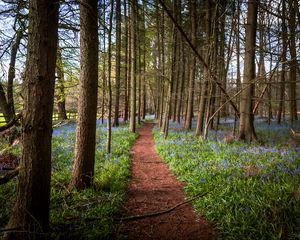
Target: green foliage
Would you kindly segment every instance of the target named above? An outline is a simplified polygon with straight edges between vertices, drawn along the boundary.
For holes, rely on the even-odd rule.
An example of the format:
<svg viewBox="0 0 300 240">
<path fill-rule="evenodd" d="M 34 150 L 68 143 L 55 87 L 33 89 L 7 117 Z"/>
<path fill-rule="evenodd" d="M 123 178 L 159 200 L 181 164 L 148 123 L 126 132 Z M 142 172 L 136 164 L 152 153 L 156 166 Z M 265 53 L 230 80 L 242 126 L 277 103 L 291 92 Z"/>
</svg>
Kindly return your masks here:
<svg viewBox="0 0 300 240">
<path fill-rule="evenodd" d="M 69 124 L 53 131 L 52 152 L 52 166 L 50 216 L 50 234 L 52 239 L 109 239 L 113 238 L 114 224 L 114 218 L 118 213 L 119 209 L 125 198 L 125 189 L 130 173 L 130 151 L 137 135 L 129 132 L 127 124 L 117 128 L 113 128 L 112 135 L 112 153 L 107 155 L 105 151 L 106 135 L 106 128 L 102 125 L 98 125 L 97 129 L 95 170 L 94 187 L 81 191 L 77 191 L 69 188 L 72 166 L 74 155 L 75 133 L 75 124 Z M 0 186 L 0 202 L 1 206 L 0 217 L 0 227 L 4 227 L 8 220 L 15 198 L 17 181 L 15 180 L 8 184 Z"/>
<path fill-rule="evenodd" d="M 17 187 L 16 189 L 17 184 L 17 180 L 15 179 L 14 179 L 9 182 L 3 185 L 0 185 L 0 204 L 1 208 L 0 209 L 0 228 L 3 228 L 7 222 L 9 218 L 10 214 L 14 204 L 14 200 L 16 195 Z"/>
<path fill-rule="evenodd" d="M 299 148 L 285 146 L 277 142 L 277 146 L 271 147 L 269 140 L 275 141 L 270 135 L 275 133 L 266 132 L 262 126 L 259 130 L 260 135 L 265 141 L 264 147 L 257 143 L 248 145 L 239 141 L 232 144 L 226 144 L 220 141 L 202 141 L 198 138 L 194 137 L 192 132 L 177 132 L 171 131 L 168 139 L 164 140 L 163 136 L 156 130 L 155 135 L 157 150 L 162 157 L 170 166 L 179 179 L 187 183 L 185 190 L 189 196 L 193 196 L 200 192 L 210 192 L 207 196 L 194 202 L 195 209 L 208 220 L 214 222 L 222 237 L 226 239 L 300 239 L 300 203 L 296 193 L 297 189 L 300 184 L 300 159 Z M 281 131 L 283 142 L 286 138 L 288 127 Z M 210 135 L 210 139 L 215 138 Z"/>
<path fill-rule="evenodd" d="M 71 177 L 71 169 L 74 149 L 75 133 L 67 128 L 60 133 L 58 137 L 54 137 L 53 146 L 53 157 L 57 157 L 58 160 L 53 159 L 52 189 L 51 196 L 51 209 L 52 235 L 57 239 L 107 239 L 112 237 L 113 229 L 114 225 L 113 218 L 117 214 L 120 207 L 125 198 L 125 189 L 130 173 L 130 150 L 136 137 L 136 134 L 129 133 L 126 125 L 112 129 L 112 153 L 106 154 L 105 148 L 106 140 L 106 128 L 102 126 L 98 126 L 97 131 L 95 172 L 94 187 L 83 191 L 70 190 L 68 185 Z M 63 131 L 71 131 L 68 135 Z"/>
<path fill-rule="evenodd" d="M 5 124 L 5 119 L 2 113 L 0 113 L 0 126 L 6 125 Z"/>
</svg>

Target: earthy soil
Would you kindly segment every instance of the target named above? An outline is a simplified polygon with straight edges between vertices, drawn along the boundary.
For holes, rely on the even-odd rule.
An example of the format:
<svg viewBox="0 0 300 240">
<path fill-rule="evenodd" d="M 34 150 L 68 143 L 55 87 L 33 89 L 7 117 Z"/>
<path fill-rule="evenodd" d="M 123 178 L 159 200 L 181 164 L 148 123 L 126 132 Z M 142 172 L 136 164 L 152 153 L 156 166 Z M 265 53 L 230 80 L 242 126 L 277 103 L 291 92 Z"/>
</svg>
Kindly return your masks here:
<svg viewBox="0 0 300 240">
<path fill-rule="evenodd" d="M 183 188 L 184 184 L 178 181 L 175 176 L 171 173 L 166 164 L 164 164 L 156 152 L 154 146 L 154 141 L 152 131 L 153 124 L 147 122 L 144 127 L 139 131 L 140 135 L 133 148 L 132 178 L 128 190 L 128 200 L 124 207 L 123 213 L 124 217 L 148 214 L 148 213 L 157 212 L 167 209 L 187 200 L 184 195 Z M 123 221 L 120 227 L 118 235 L 121 238 L 136 240 L 141 239 L 145 240 L 152 239 L 162 240 L 167 239 L 173 240 L 202 239 L 214 239 L 214 232 L 212 226 L 200 217 L 196 215 L 190 203 L 181 206 L 168 213 L 153 217 L 147 217 L 137 220 Z"/>
</svg>

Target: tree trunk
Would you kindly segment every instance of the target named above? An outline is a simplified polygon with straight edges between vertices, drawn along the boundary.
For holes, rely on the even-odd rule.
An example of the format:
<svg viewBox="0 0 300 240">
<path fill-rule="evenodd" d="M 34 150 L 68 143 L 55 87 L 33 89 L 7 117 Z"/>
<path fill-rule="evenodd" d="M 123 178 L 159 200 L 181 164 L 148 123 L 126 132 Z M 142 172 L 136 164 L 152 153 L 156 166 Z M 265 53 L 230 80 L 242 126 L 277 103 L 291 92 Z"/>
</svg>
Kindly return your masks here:
<svg viewBox="0 0 300 240">
<path fill-rule="evenodd" d="M 11 118 L 10 110 L 9 106 L 7 102 L 6 96 L 3 86 L 0 81 L 0 110 L 3 114 L 4 118 L 6 122 L 6 123 L 10 122 Z"/>
<path fill-rule="evenodd" d="M 80 75 L 80 82 L 78 112 L 78 116 L 76 132 L 75 157 L 73 168 L 71 185 L 78 189 L 83 189 L 92 185 L 94 172 L 95 152 L 96 117 L 97 109 L 98 76 L 98 45 L 97 6 L 97 0 L 82 0 L 80 6 L 80 67 L 81 68 Z"/>
<path fill-rule="evenodd" d="M 137 4 L 136 0 L 132 0 L 131 2 L 130 0 L 131 6 L 131 27 L 130 25 L 131 31 L 131 87 L 130 108 L 130 131 L 135 133 L 136 129 L 136 69 L 137 71 L 136 58 L 137 55 L 136 50 L 136 26 Z"/>
<path fill-rule="evenodd" d="M 128 98 L 127 105 L 127 112 L 129 119 L 130 117 L 130 113 L 131 105 L 130 100 L 131 102 L 131 81 L 132 61 L 131 63 L 132 54 L 131 50 L 132 46 L 130 45 L 132 45 L 131 28 L 132 20 L 129 18 L 131 18 L 130 5 L 128 5 L 128 10 L 127 27 L 128 25 L 127 34 L 127 42 L 128 40 L 127 48 L 128 52 L 127 61 L 128 66 L 127 71 L 127 94 Z"/>
<path fill-rule="evenodd" d="M 236 39 L 236 57 L 237 55 L 236 62 L 236 66 L 237 71 L 236 80 L 236 93 L 238 93 L 240 91 L 241 87 L 241 77 L 240 58 L 240 4 L 238 0 L 237 7 L 237 20 Z M 237 116 L 236 112 L 235 114 L 234 123 L 233 133 L 236 134 Z M 240 95 L 237 95 L 236 100 L 238 109 L 239 107 L 240 109 Z"/>
<path fill-rule="evenodd" d="M 191 49 L 190 52 L 190 73 L 189 75 L 190 79 L 189 81 L 188 96 L 187 117 L 185 123 L 185 128 L 187 129 L 191 129 L 192 125 L 193 109 L 194 95 L 195 75 L 195 66 L 196 62 L 195 55 Z M 197 20 L 196 15 L 196 9 L 197 9 L 195 0 L 190 0 L 189 3 L 190 22 L 191 24 L 191 41 L 194 46 L 196 46 L 196 24 Z"/>
<path fill-rule="evenodd" d="M 20 163 L 19 178 L 19 184 L 17 194 L 17 199 L 10 219 L 7 228 L 16 230 L 5 234 L 4 239 L 41 239 L 46 237 L 42 234 L 48 231 L 49 221 L 50 188 L 51 168 L 51 152 L 52 120 L 55 79 L 55 68 L 57 43 L 58 11 L 59 5 L 56 1 L 50 0 L 31 0 L 29 10 L 29 27 L 28 52 L 25 79 L 25 89 L 24 112 L 22 126 L 22 155 Z"/>
<path fill-rule="evenodd" d="M 114 126 L 119 126 L 119 111 L 120 93 L 120 77 L 121 63 L 120 65 L 121 59 L 121 5 L 120 0 L 116 0 L 116 69 L 115 88 L 115 107 L 114 122 Z"/>
<path fill-rule="evenodd" d="M 13 45 L 12 46 L 10 63 L 8 72 L 8 76 L 7 95 L 7 101 L 9 108 L 9 117 L 11 121 L 15 115 L 14 101 L 13 94 L 13 84 L 15 76 L 15 65 L 17 54 L 21 40 L 23 36 L 23 34 L 22 30 L 18 30 L 17 32 L 16 39 Z"/>
<path fill-rule="evenodd" d="M 112 73 L 111 69 L 112 57 L 112 45 L 111 41 L 112 37 L 112 31 L 113 25 L 112 27 L 113 22 L 114 2 L 115 1 L 111 0 L 110 3 L 111 8 L 110 11 L 109 23 L 108 42 L 108 94 L 107 99 L 108 97 L 108 108 L 107 127 L 107 134 L 106 149 L 107 153 L 110 153 L 111 151 L 111 131 L 112 123 L 111 125 L 112 111 L 112 90 L 111 77 Z"/>
<path fill-rule="evenodd" d="M 156 1 L 156 19 L 157 39 L 157 45 L 158 65 L 158 75 L 157 79 L 158 81 L 157 88 L 158 86 L 157 93 L 157 110 L 158 126 L 161 130 L 163 123 L 163 108 L 164 100 L 163 102 L 164 94 L 164 61 L 164 54 L 163 56 L 164 48 L 164 41 L 163 37 L 164 33 L 163 31 L 164 27 L 164 17 L 163 12 L 160 12 L 159 6 L 157 0 Z"/>
<path fill-rule="evenodd" d="M 292 124 L 296 119 L 297 121 L 297 114 L 296 93 L 296 89 L 297 69 L 298 65 L 297 61 L 296 42 L 296 1 L 298 0 L 290 0 L 289 2 L 288 0 L 289 6 L 289 11 L 290 15 L 289 20 L 289 25 L 290 33 L 289 44 L 291 60 L 289 63 L 290 67 L 289 76 L 290 85 L 289 88 L 290 106 L 289 104 L 290 112 L 290 120 Z"/>
<path fill-rule="evenodd" d="M 4 89 L 1 83 L 0 84 L 0 111 L 3 113 L 5 120 L 7 123 L 12 120 L 15 115 L 14 103 L 13 92 L 13 83 L 15 76 L 15 65 L 17 54 L 17 52 L 19 48 L 20 42 L 23 36 L 23 32 L 19 29 L 16 34 L 16 38 L 15 41 L 12 46 L 11 51 L 11 55 L 9 67 L 8 72 L 7 93 L 7 99 L 5 95 Z"/>
<path fill-rule="evenodd" d="M 282 12 L 282 21 L 281 25 L 282 35 L 282 58 L 281 63 L 282 61 L 282 68 L 280 74 L 280 83 L 279 102 L 279 106 L 277 116 L 277 123 L 280 124 L 282 120 L 283 110 L 284 106 L 285 92 L 285 80 L 286 64 L 287 58 L 286 60 L 287 46 L 287 42 L 288 38 L 287 35 L 286 16 L 286 5 L 285 1 L 283 1 Z"/>
<path fill-rule="evenodd" d="M 103 63 L 102 76 L 102 92 L 101 111 L 101 123 L 104 124 L 105 115 L 106 109 L 106 90 L 107 86 L 106 71 L 106 29 L 107 28 L 103 27 L 103 55 L 102 59 Z M 105 16 L 106 4 L 104 4 L 103 7 L 103 21 L 105 20 Z M 101 21 L 100 17 L 99 20 L 100 21 Z"/>
<path fill-rule="evenodd" d="M 178 100 L 176 108 L 176 122 L 179 123 L 180 123 L 181 117 L 182 99 L 183 92 L 184 90 L 184 84 L 185 72 L 184 74 L 185 65 L 184 46 L 181 35 L 179 38 L 179 57 L 180 61 L 178 75 L 179 84 L 178 91 Z"/>
<path fill-rule="evenodd" d="M 209 73 L 207 68 L 204 69 L 204 74 L 203 83 L 201 84 L 200 97 L 197 121 L 195 133 L 196 137 L 201 135 L 203 131 L 203 127 L 205 111 L 205 107 L 207 99 L 209 77 Z M 205 0 L 205 26 L 206 38 L 205 42 L 206 46 L 205 55 L 205 60 L 209 67 L 210 63 L 210 58 L 211 46 L 210 48 L 211 40 L 211 20 L 212 12 L 211 14 L 212 8 L 212 4 L 209 0 Z"/>
<path fill-rule="evenodd" d="M 141 47 L 141 43 L 142 45 L 140 26 L 139 15 L 137 15 L 137 21 L 136 35 L 137 41 L 136 39 L 137 45 L 137 49 L 138 55 L 137 53 L 138 69 L 138 74 L 137 91 L 138 95 L 137 102 L 138 103 L 137 108 L 137 123 L 140 124 L 141 122 L 141 88 L 142 82 L 141 84 L 142 78 L 142 73 L 141 54 L 142 54 Z"/>
<path fill-rule="evenodd" d="M 174 83 L 175 69 L 176 57 L 177 37 L 177 31 L 176 27 L 173 23 L 172 26 L 172 34 L 170 34 L 170 39 L 173 44 L 171 44 L 170 48 L 172 52 L 170 55 L 171 70 L 170 71 L 170 80 L 168 84 L 167 101 L 166 99 L 164 116 L 163 127 L 164 137 L 166 138 L 168 137 L 169 129 L 169 121 L 172 111 L 171 106 L 172 108 L 172 100 Z M 174 1 L 173 4 L 173 8 L 176 13 L 177 2 L 178 1 Z"/>
<path fill-rule="evenodd" d="M 142 119 L 145 119 L 146 115 L 146 99 L 147 95 L 146 90 L 146 25 L 145 27 L 146 21 L 145 15 L 146 7 L 146 1 L 143 1 L 143 20 L 142 24 L 143 24 L 142 28 L 143 34 L 143 64 L 142 87 L 142 111 L 141 115 Z"/>
<path fill-rule="evenodd" d="M 56 65 L 58 92 L 57 99 L 58 117 L 59 120 L 63 120 L 67 119 L 66 109 L 65 104 L 66 104 L 65 97 L 64 78 L 64 71 L 62 59 L 61 54 L 61 50 L 58 46 L 57 57 Z"/>
<path fill-rule="evenodd" d="M 227 1 L 223 1 L 219 9 L 219 11 L 220 23 L 218 32 L 219 38 L 219 45 L 220 45 L 219 49 L 218 66 L 218 71 L 219 79 L 220 79 L 222 83 L 222 87 L 227 91 L 227 78 L 228 68 L 231 56 L 232 56 L 232 48 L 233 48 L 231 43 L 232 41 L 233 30 L 231 30 L 229 40 L 227 55 L 227 60 L 225 60 L 225 46 L 226 42 L 225 35 L 226 31 L 225 27 L 226 19 L 226 15 L 223 13 L 226 11 L 227 5 Z M 222 93 L 221 92 L 219 88 L 217 90 L 217 107 L 226 103 L 226 96 Z M 225 104 L 219 115 L 217 123 L 219 124 L 220 117 L 226 118 L 228 115 L 228 108 Z M 234 25 L 230 27 L 234 28 Z"/>
<path fill-rule="evenodd" d="M 245 51 L 244 76 L 244 80 L 242 86 L 244 90 L 241 95 L 240 112 L 240 118 L 239 139 L 249 142 L 257 139 L 254 127 L 254 115 L 252 110 L 254 93 L 254 84 L 250 82 L 255 78 L 255 47 L 256 35 L 257 19 L 257 15 L 258 1 L 250 0 L 248 4 L 247 22 L 246 29 L 246 34 Z"/>
<path fill-rule="evenodd" d="M 124 0 L 124 15 L 125 27 L 124 46 L 125 53 L 124 70 L 124 122 L 127 122 L 128 120 L 128 83 L 127 79 L 128 73 L 128 62 L 127 64 L 128 58 L 128 28 L 127 9 L 127 5 L 126 0 Z"/>
<path fill-rule="evenodd" d="M 265 34 L 266 34 L 264 30 L 265 30 L 263 25 L 264 23 L 264 18 L 263 13 L 261 13 L 259 19 L 259 25 L 258 29 L 259 35 L 259 52 L 258 71 L 257 76 L 260 82 L 266 82 L 266 74 L 264 56 L 264 50 L 266 45 L 265 40 Z M 258 87 L 260 91 L 263 91 L 264 87 L 264 85 L 263 84 L 259 84 Z M 266 105 L 265 101 L 262 105 L 261 103 L 261 112 L 265 111 L 264 110 L 264 105 Z"/>
</svg>

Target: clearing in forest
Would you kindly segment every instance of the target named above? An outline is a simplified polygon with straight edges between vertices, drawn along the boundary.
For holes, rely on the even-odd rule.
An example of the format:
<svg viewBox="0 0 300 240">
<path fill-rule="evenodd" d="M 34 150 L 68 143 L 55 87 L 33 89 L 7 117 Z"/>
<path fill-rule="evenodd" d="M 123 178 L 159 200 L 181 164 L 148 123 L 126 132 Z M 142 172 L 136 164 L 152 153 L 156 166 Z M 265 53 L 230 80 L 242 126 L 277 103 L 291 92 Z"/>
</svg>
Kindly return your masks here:
<svg viewBox="0 0 300 240">
<path fill-rule="evenodd" d="M 133 216 L 146 215 L 150 213 L 157 213 L 172 208 L 177 205 L 186 201 L 183 189 L 183 183 L 179 182 L 162 161 L 156 152 L 154 146 L 154 141 L 152 131 L 153 124 L 147 122 L 144 127 L 139 131 L 140 135 L 133 148 L 132 173 L 132 177 L 131 182 L 128 188 L 128 200 L 124 207 L 124 219 L 119 230 L 119 237 L 126 236 L 130 239 L 144 239 L 142 240 L 152 239 L 214 239 L 214 233 L 211 226 L 197 215 L 189 202 L 182 204 L 171 211 L 155 216 L 151 216 L 131 219 L 125 219 Z"/>
</svg>

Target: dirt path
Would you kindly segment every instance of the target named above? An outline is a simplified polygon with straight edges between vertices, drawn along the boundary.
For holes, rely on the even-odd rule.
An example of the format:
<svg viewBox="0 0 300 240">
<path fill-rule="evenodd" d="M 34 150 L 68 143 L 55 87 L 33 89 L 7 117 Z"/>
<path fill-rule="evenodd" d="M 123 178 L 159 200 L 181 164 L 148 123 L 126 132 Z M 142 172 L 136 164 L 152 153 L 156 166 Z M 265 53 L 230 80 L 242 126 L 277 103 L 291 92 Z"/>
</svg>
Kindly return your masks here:
<svg viewBox="0 0 300 240">
<path fill-rule="evenodd" d="M 128 189 L 129 198 L 124 207 L 124 216 L 128 216 L 137 215 L 164 210 L 186 200 L 182 189 L 183 184 L 177 181 L 175 177 L 169 170 L 166 164 L 163 163 L 154 148 L 154 140 L 151 132 L 153 124 L 147 123 L 140 131 L 140 136 L 137 140 L 133 148 L 133 154 L 132 177 L 131 183 Z M 196 216 L 190 204 L 185 204 L 169 213 L 153 217 L 149 217 L 133 221 L 125 221 L 119 230 L 119 237 L 127 236 L 127 239 L 137 240 L 140 239 L 144 240 L 153 239 L 161 240 L 168 239 L 172 240 L 203 239 L 213 239 L 213 233 L 212 228 L 205 223 L 204 220 Z"/>
</svg>

